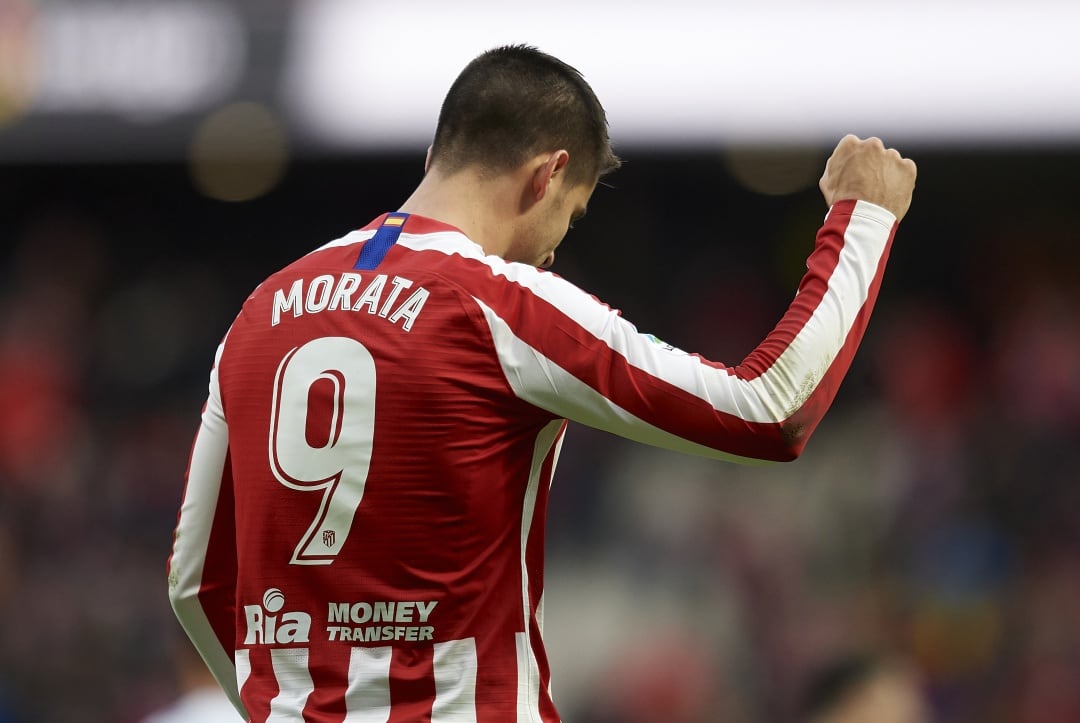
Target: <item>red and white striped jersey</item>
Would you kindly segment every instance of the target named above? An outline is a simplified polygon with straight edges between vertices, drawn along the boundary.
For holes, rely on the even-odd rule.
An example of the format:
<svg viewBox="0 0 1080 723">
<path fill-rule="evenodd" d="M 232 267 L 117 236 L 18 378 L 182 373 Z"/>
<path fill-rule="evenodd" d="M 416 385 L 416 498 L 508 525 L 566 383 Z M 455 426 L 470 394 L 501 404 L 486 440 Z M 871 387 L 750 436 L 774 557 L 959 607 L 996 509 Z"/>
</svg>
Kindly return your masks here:
<svg viewBox="0 0 1080 723">
<path fill-rule="evenodd" d="M 797 295 L 775 330 L 740 364 L 731 368 L 669 347 L 638 331 L 616 311 L 554 274 L 490 256 L 458 230 L 427 218 L 392 213 L 311 253 L 266 280 L 251 294 L 219 348 L 199 429 L 194 442 L 169 570 L 170 595 L 178 617 L 222 685 L 252 721 L 478 721 L 558 721 L 542 637 L 544 528 L 548 491 L 568 419 L 666 448 L 734 461 L 794 459 L 829 406 L 866 327 L 896 226 L 892 214 L 870 203 L 847 201 L 833 205 L 820 232 Z"/>
</svg>

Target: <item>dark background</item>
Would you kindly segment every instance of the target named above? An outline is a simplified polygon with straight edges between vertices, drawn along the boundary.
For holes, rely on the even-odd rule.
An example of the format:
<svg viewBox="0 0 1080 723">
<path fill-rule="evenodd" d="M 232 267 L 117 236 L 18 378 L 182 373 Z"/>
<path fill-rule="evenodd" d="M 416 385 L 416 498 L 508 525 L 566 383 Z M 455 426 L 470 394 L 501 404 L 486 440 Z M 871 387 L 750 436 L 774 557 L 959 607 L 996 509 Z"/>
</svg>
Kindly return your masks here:
<svg viewBox="0 0 1080 723">
<path fill-rule="evenodd" d="M 546 610 L 556 699 L 571 721 L 791 721 L 809 675 L 849 649 L 887 650 L 916 666 L 938 721 L 1051 723 L 1080 720 L 1080 265 L 1078 147 L 950 150 L 928 145 L 901 149 L 920 165 L 914 203 L 897 236 L 877 310 L 838 400 L 802 459 L 788 465 L 747 469 L 646 449 L 576 425 L 569 431 L 551 502 Z M 301 254 L 396 208 L 421 177 L 422 151 L 408 157 L 340 154 L 294 158 L 280 183 L 256 200 L 231 204 L 201 196 L 182 162 L 0 164 L 0 567 L 0 721 L 134 721 L 178 694 L 173 665 L 177 628 L 166 598 L 165 567 L 189 448 L 203 400 L 214 348 L 246 294 L 268 274 Z M 726 147 L 671 150 L 619 149 L 626 165 L 602 186 L 559 251 L 555 270 L 621 310 L 641 330 L 725 363 L 737 363 L 770 330 L 792 296 L 825 208 L 815 187 L 776 197 L 750 192 L 730 174 Z M 810 149 L 821 168 L 829 149 Z"/>
</svg>

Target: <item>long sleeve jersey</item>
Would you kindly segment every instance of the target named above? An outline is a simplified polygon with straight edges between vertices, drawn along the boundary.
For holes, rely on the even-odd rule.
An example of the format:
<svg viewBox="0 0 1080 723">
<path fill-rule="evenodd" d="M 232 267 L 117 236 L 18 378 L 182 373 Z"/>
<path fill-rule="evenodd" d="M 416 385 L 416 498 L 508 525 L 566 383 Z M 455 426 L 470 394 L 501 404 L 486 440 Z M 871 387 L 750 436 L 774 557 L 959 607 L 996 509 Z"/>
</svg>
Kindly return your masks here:
<svg viewBox="0 0 1080 723">
<path fill-rule="evenodd" d="M 544 530 L 548 493 L 568 419 L 660 447 L 732 461 L 778 461 L 796 458 L 831 403 L 867 326 L 897 223 L 888 211 L 866 202 L 841 201 L 829 209 L 794 299 L 774 330 L 736 367 L 672 348 L 639 331 L 616 311 L 555 274 L 490 256 L 456 228 L 415 215 L 389 214 L 308 254 L 269 278 L 250 295 L 217 351 L 202 419 L 194 441 L 169 569 L 170 598 L 181 623 L 234 703 L 252 721 L 475 721 L 485 723 L 558 721 L 542 637 Z"/>
</svg>

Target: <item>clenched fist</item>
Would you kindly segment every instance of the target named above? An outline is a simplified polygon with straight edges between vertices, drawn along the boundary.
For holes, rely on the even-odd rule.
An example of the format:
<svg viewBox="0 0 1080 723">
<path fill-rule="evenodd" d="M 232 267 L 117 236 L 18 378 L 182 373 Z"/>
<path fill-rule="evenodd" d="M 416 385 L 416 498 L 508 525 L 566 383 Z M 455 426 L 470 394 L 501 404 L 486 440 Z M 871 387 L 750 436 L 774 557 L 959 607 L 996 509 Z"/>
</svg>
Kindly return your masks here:
<svg viewBox="0 0 1080 723">
<path fill-rule="evenodd" d="M 840 200 L 854 199 L 866 201 L 884 207 L 896 216 L 898 221 L 904 217 L 910 205 L 916 176 L 916 166 L 914 162 L 901 156 L 895 149 L 886 149 L 881 140 L 875 137 L 863 140 L 853 135 L 846 135 L 838 144 L 828 160 L 819 185 L 828 206 Z"/>
</svg>

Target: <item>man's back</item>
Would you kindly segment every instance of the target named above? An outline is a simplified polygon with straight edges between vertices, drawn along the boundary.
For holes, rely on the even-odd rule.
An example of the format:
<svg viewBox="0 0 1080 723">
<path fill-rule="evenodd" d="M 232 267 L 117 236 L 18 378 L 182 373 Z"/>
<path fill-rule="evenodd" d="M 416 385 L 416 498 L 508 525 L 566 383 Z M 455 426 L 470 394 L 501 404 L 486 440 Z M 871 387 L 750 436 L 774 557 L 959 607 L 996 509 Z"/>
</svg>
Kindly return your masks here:
<svg viewBox="0 0 1080 723">
<path fill-rule="evenodd" d="M 565 422 L 516 398 L 507 384 L 475 301 L 460 285 L 479 273 L 494 278 L 483 263 L 461 258 L 469 244 L 461 235 L 435 222 L 413 217 L 405 237 L 430 248 L 419 252 L 397 243 L 375 264 L 359 259 L 369 228 L 312 253 L 269 278 L 250 296 L 224 342 L 217 371 L 228 434 L 234 488 L 237 550 L 237 659 L 248 676 L 241 693 L 251 718 L 260 720 L 287 697 L 300 710 L 332 712 L 355 697 L 365 710 L 393 707 L 394 719 L 411 720 L 453 712 L 455 720 L 514 718 L 520 704 L 555 712 L 537 687 L 548 671 L 534 614 L 541 601 L 544 515 L 553 459 Z M 395 215 L 380 233 L 396 236 Z"/>
</svg>

